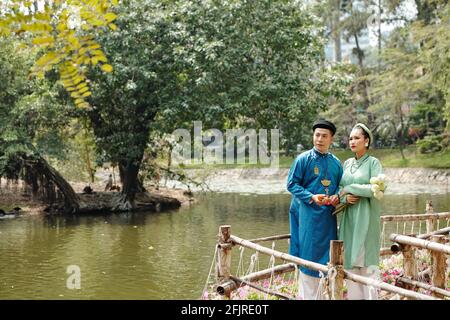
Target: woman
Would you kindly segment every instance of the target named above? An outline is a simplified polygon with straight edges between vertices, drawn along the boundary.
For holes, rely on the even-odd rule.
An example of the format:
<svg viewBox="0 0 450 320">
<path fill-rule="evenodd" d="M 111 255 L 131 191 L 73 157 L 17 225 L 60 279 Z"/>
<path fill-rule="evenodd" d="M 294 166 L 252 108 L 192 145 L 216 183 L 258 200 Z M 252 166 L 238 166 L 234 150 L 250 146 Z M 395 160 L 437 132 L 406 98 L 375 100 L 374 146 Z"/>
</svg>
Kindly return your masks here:
<svg viewBox="0 0 450 320">
<path fill-rule="evenodd" d="M 340 202 L 349 204 L 342 212 L 339 230 L 339 239 L 344 241 L 344 268 L 356 274 L 377 279 L 379 274 L 380 228 L 380 201 L 374 195 L 370 179 L 383 173 L 380 161 L 367 153 L 370 145 L 373 141 L 372 133 L 364 124 L 358 123 L 351 131 L 349 142 L 351 150 L 355 153 L 355 157 L 346 160 L 343 167 L 344 173 L 340 183 Z M 363 299 L 368 300 L 376 300 L 378 296 L 376 288 L 363 286 L 352 281 L 347 281 L 348 295 L 349 300 Z"/>
</svg>

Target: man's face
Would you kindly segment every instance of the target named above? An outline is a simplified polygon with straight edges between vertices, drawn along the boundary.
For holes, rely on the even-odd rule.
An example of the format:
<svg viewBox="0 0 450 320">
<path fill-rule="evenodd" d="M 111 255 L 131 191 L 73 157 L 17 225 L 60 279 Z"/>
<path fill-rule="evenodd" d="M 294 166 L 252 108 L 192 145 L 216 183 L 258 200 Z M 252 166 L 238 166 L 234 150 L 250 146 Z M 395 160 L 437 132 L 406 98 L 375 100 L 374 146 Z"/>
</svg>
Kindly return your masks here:
<svg viewBox="0 0 450 320">
<path fill-rule="evenodd" d="M 319 152 L 324 153 L 328 152 L 328 150 L 330 146 L 333 141 L 333 137 L 332 132 L 328 129 L 321 128 L 317 128 L 314 130 L 313 137 L 313 142 L 314 146 Z"/>
</svg>

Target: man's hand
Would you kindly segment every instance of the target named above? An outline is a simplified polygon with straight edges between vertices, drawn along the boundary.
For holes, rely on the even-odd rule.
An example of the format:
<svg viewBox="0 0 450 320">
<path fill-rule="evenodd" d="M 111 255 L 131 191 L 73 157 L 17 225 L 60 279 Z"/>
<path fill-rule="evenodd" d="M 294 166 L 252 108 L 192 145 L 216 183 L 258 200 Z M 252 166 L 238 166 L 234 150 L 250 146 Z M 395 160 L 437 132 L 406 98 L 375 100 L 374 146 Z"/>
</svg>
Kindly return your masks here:
<svg viewBox="0 0 450 320">
<path fill-rule="evenodd" d="M 346 199 L 347 203 L 352 204 L 352 205 L 358 202 L 360 198 L 359 197 L 352 194 L 348 194 L 346 197 Z"/>
<path fill-rule="evenodd" d="M 315 194 L 317 195 L 313 195 L 311 199 L 316 205 L 320 206 L 324 205 L 324 201 L 326 198 L 325 194 Z"/>
<path fill-rule="evenodd" d="M 338 205 L 340 201 L 338 196 L 336 195 L 332 195 L 330 198 L 330 204 L 335 207 L 336 206 Z"/>
</svg>

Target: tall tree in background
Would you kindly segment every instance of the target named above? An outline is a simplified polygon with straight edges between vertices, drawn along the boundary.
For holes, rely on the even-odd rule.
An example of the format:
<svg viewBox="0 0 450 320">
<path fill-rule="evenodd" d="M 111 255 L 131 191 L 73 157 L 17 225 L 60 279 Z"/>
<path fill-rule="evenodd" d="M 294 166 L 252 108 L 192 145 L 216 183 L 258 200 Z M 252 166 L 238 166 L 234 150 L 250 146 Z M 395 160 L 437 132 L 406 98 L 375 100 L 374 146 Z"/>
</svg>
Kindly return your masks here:
<svg viewBox="0 0 450 320">
<path fill-rule="evenodd" d="M 293 3 L 267 0 L 257 1 L 205 1 L 192 2 L 178 1 L 127 2 L 119 9 L 117 23 L 119 30 L 99 35 L 99 41 L 115 69 L 110 75 L 94 71 L 88 75 L 93 81 L 93 93 L 90 99 L 92 109 L 85 112 L 92 124 L 97 144 L 105 159 L 119 164 L 123 186 L 123 197 L 117 205 L 123 208 L 133 208 L 134 194 L 142 189 L 142 183 L 138 179 L 138 173 L 152 130 L 168 133 L 179 127 L 190 128 L 194 120 L 202 121 L 205 126 L 221 129 L 234 128 L 279 128 L 291 145 L 300 142 L 309 143 L 310 124 L 320 110 L 326 108 L 329 95 L 340 96 L 339 75 L 321 68 L 323 39 L 313 17 Z"/>
<path fill-rule="evenodd" d="M 320 22 L 305 8 L 301 8 L 293 1 L 264 1 L 202 1 L 195 5 L 187 5 L 180 1 L 180 7 L 184 14 L 179 16 L 179 22 L 185 24 L 186 44 L 178 49 L 181 60 L 189 62 L 181 76 L 185 84 L 180 91 L 184 108 L 168 106 L 158 116 L 162 119 L 170 119 L 169 125 L 178 125 L 197 120 L 202 120 L 206 126 L 221 129 L 233 128 L 280 129 L 282 136 L 282 147 L 293 150 L 297 143 L 310 144 L 310 123 L 316 118 L 319 111 L 326 109 L 330 97 L 340 98 L 343 94 L 340 74 L 323 66 L 324 58 L 323 54 L 324 38 Z M 173 126 L 165 130 L 169 132 L 177 127 Z"/>
<path fill-rule="evenodd" d="M 450 44 L 449 27 L 449 4 L 434 2 L 434 10 L 430 11 L 430 6 L 422 3 L 418 6 L 417 20 L 396 29 L 391 35 L 382 55 L 383 67 L 379 73 L 372 74 L 372 93 L 374 101 L 371 111 L 385 115 L 377 120 L 382 131 L 390 122 L 402 152 L 404 149 L 408 126 L 408 115 L 407 110 L 412 109 L 411 117 L 428 106 L 431 114 L 440 109 L 446 121 L 448 132 L 449 106 L 449 95 L 448 76 L 450 69 L 450 65 L 448 60 Z M 429 134 L 439 134 L 444 128 L 439 131 L 428 131 Z"/>
</svg>

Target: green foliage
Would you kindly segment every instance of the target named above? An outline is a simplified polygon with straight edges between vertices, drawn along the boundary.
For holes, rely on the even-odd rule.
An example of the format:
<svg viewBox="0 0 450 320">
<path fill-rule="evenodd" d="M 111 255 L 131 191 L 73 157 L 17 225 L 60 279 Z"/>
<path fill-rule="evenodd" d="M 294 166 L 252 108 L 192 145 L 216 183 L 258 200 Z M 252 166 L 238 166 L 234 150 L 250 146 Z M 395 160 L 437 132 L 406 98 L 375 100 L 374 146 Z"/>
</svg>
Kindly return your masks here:
<svg viewBox="0 0 450 320">
<path fill-rule="evenodd" d="M 440 136 L 428 136 L 424 138 L 417 141 L 416 144 L 418 148 L 418 151 L 423 154 L 429 153 L 433 153 L 441 151 L 443 149 L 442 142 L 443 138 Z"/>
<path fill-rule="evenodd" d="M 329 97 L 338 98 L 344 95 L 340 73 L 322 67 L 323 38 L 314 17 L 291 2 L 277 1 L 204 1 L 193 2 L 177 1 L 170 2 L 162 1 L 144 2 L 130 1 L 118 10 L 117 24 L 121 30 L 102 34 L 98 39 L 116 69 L 110 75 L 94 71 L 88 77 L 93 80 L 94 90 L 89 102 L 96 107 L 85 113 L 90 118 L 103 161 L 118 161 L 139 162 L 147 145 L 150 132 L 170 133 L 177 128 L 191 128 L 193 120 L 202 121 L 204 128 L 224 129 L 234 127 L 279 128 L 285 138 L 285 144 L 310 141 L 310 124 L 320 110 L 326 109 Z"/>
<path fill-rule="evenodd" d="M 65 123 L 67 123 L 62 133 L 64 137 L 63 143 L 64 149 L 64 156 L 61 158 L 53 157 L 49 159 L 52 165 L 67 179 L 71 181 L 84 182 L 95 182 L 95 176 L 96 166 L 95 162 L 96 158 L 96 151 L 95 138 L 93 135 L 92 129 L 88 124 L 87 120 L 82 118 L 80 119 L 73 119 Z"/>
<path fill-rule="evenodd" d="M 449 89 L 448 82 L 448 75 L 450 70 L 449 57 L 450 38 L 448 34 L 449 22 L 449 6 L 445 5 L 438 13 L 440 19 L 435 20 L 435 23 L 426 24 L 420 19 L 397 29 L 392 32 L 382 53 L 382 64 L 380 69 L 370 75 L 372 104 L 368 110 L 376 115 L 375 123 L 376 131 L 382 139 L 384 134 L 388 132 L 401 141 L 411 138 L 410 142 L 426 135 L 438 135 L 443 132 L 448 122 Z M 424 151 L 434 149 L 431 141 L 426 140 L 420 149 Z"/>
<path fill-rule="evenodd" d="M 62 131 L 71 112 L 69 108 L 62 104 L 59 98 L 59 87 L 45 80 L 29 79 L 28 71 L 35 57 L 29 49 L 10 39 L 0 39 L 0 67 L 3 71 L 0 76 L 0 171 L 4 170 L 5 174 L 9 176 L 19 174 L 14 170 L 22 157 L 16 156 L 22 154 L 27 156 L 34 155 L 42 155 L 49 156 L 59 159 L 63 159 L 65 155 L 65 139 Z"/>
<path fill-rule="evenodd" d="M 307 144 L 310 140 L 310 124 L 320 111 L 326 109 L 329 97 L 341 98 L 344 94 L 340 73 L 322 67 L 324 37 L 320 22 L 306 10 L 300 9 L 298 5 L 292 2 L 263 0 L 264 1 L 200 1 L 196 3 L 178 2 L 178 9 L 173 14 L 176 18 L 179 33 L 183 35 L 182 42 L 175 47 L 176 59 L 183 63 L 183 71 L 178 74 L 178 99 L 167 104 L 157 117 L 158 121 L 163 123 L 162 131 L 169 132 L 178 127 L 190 128 L 193 120 L 201 120 L 206 128 L 228 129 L 233 127 L 250 128 L 280 128 L 283 138 L 282 145 L 288 147 L 300 142 Z"/>
<path fill-rule="evenodd" d="M 40 48 L 40 56 L 36 61 L 32 70 L 34 75 L 42 78 L 46 72 L 56 68 L 60 75 L 62 83 L 78 107 L 88 107 L 85 98 L 91 95 L 86 76 L 86 70 L 98 64 L 103 72 L 112 72 L 112 66 L 107 63 L 107 59 L 100 46 L 91 35 L 93 31 L 100 30 L 108 27 L 115 31 L 117 27 L 111 22 L 116 19 L 116 15 L 112 12 L 112 7 L 118 5 L 118 0 L 95 0 L 91 1 L 79 0 L 72 0 L 68 1 L 58 0 L 41 2 L 24 0 L 25 1 L 5 1 L 0 9 L 0 36 L 19 36 L 24 38 L 30 47 Z"/>
<path fill-rule="evenodd" d="M 409 122 L 412 130 L 418 130 L 417 134 L 421 137 L 422 136 L 432 134 L 440 134 L 445 127 L 444 122 L 442 115 L 443 111 L 442 109 L 442 105 L 419 103 L 413 107 L 409 116 Z"/>
<path fill-rule="evenodd" d="M 420 49 L 419 56 L 420 66 L 423 68 L 419 79 L 422 83 L 429 85 L 433 91 L 443 97 L 444 118 L 446 121 L 446 131 L 450 133 L 450 87 L 449 83 L 450 65 L 450 34 L 448 31 L 450 28 L 450 4 L 447 2 L 442 3 L 436 0 L 436 8 L 437 16 L 434 23 L 426 24 L 419 21 L 412 25 L 412 34 L 416 42 L 420 44 Z"/>
</svg>

